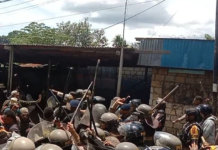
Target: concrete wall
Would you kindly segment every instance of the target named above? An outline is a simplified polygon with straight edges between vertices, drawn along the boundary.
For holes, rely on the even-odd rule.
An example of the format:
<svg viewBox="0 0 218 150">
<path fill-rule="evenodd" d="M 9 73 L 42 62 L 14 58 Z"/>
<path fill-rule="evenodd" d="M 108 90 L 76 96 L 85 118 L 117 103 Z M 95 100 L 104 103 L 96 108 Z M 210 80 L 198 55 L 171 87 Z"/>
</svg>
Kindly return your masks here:
<svg viewBox="0 0 218 150">
<path fill-rule="evenodd" d="M 173 124 L 172 121 L 184 114 L 184 110 L 189 107 L 191 107 L 191 102 L 196 95 L 200 95 L 203 96 L 199 82 L 201 81 L 204 87 L 206 92 L 210 95 L 210 94 L 212 90 L 212 72 L 208 71 L 205 71 L 204 74 L 181 73 L 171 73 L 168 68 L 153 68 L 152 71 L 152 79 L 150 97 L 149 104 L 153 106 L 155 105 L 155 100 L 156 102 L 157 97 L 163 97 L 168 93 L 178 84 L 180 84 L 180 86 L 178 90 L 167 100 L 167 106 L 166 110 L 167 116 L 166 122 L 164 130 L 170 133 L 175 134 L 178 132 L 181 132 L 181 129 L 185 121 L 181 123 L 177 123 Z"/>
</svg>

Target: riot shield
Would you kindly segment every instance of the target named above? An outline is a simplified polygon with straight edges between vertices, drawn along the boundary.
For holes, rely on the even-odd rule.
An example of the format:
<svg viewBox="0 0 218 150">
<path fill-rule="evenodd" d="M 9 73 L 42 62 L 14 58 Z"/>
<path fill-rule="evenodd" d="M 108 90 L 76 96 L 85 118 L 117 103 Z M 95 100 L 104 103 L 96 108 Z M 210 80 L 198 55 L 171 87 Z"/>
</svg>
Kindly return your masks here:
<svg viewBox="0 0 218 150">
<path fill-rule="evenodd" d="M 0 149 L 2 150 L 6 145 L 6 143 L 2 144 L 0 144 Z"/>
<path fill-rule="evenodd" d="M 34 105 L 30 105 L 29 107 L 28 105 L 29 114 L 34 110 L 36 106 Z M 34 101 L 31 95 L 29 94 L 26 95 L 26 100 L 29 101 Z"/>
<path fill-rule="evenodd" d="M 171 149 L 178 150 L 182 150 L 182 143 L 179 138 L 171 134 L 166 132 L 156 131 L 154 137 L 154 142 L 156 146 L 161 146 Z"/>
<path fill-rule="evenodd" d="M 53 108 L 58 106 L 58 101 L 57 103 L 56 99 L 52 96 L 48 98 L 47 103 L 48 107 L 52 107 Z"/>
<path fill-rule="evenodd" d="M 102 104 L 95 104 L 93 107 L 92 112 L 94 121 L 97 126 L 100 126 L 98 125 L 100 122 L 100 118 L 103 114 L 107 112 L 107 111 L 106 107 Z M 85 125 L 86 126 L 90 126 L 90 116 L 89 109 L 87 108 L 84 114 L 81 119 L 79 124 Z"/>
<path fill-rule="evenodd" d="M 90 115 L 88 107 L 87 108 L 81 119 L 79 123 L 79 125 L 84 125 L 88 127 L 89 125 L 90 127 Z"/>
<path fill-rule="evenodd" d="M 76 128 L 77 130 L 77 126 L 78 127 L 80 122 L 81 112 L 79 111 L 78 110 L 75 116 L 73 121 L 75 129 Z"/>
<path fill-rule="evenodd" d="M 95 104 L 92 110 L 93 118 L 96 125 L 99 126 L 100 124 L 100 118 L 103 114 L 107 112 L 107 108 L 102 104 Z"/>
<path fill-rule="evenodd" d="M 38 142 L 37 141 L 45 138 L 49 138 L 48 137 L 51 131 L 52 133 L 53 129 L 54 131 L 55 129 L 52 122 L 44 121 L 42 121 L 31 128 L 27 136 L 27 138 L 28 138 L 34 142 Z"/>
</svg>

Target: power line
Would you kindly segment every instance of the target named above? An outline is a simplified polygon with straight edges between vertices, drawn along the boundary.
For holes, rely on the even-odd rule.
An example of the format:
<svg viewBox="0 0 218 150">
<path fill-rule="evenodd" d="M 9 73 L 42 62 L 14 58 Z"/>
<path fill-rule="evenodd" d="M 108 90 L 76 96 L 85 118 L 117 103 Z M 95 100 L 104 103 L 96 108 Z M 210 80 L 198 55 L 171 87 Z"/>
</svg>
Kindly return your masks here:
<svg viewBox="0 0 218 150">
<path fill-rule="evenodd" d="M 40 6 L 44 4 L 47 4 L 52 3 L 60 0 L 50 0 L 52 1 L 48 1 L 34 5 L 29 6 L 17 9 L 5 12 L 1 13 L 0 14 L 0 15 L 5 14 L 12 12 L 21 10 L 30 8 L 34 7 L 35 8 Z"/>
<path fill-rule="evenodd" d="M 57 0 L 55 1 L 53 1 L 42 4 L 40 4 L 31 8 L 24 9 L 27 10 L 28 10 L 40 7 L 41 6 L 43 6 L 54 2 L 59 1 Z M 6 16 L 10 16 L 16 13 L 16 12 L 12 13 L 11 13 L 8 15 Z M 22 11 L 22 10 L 21 9 L 21 11 Z"/>
<path fill-rule="evenodd" d="M 12 7 L 20 5 L 31 2 L 31 1 L 35 1 L 34 0 L 31 0 L 27 1 L 13 5 L 1 8 L 0 9 L 0 10 Z"/>
<path fill-rule="evenodd" d="M 167 22 L 162 26 L 164 27 L 171 21 L 176 14 L 177 14 L 178 10 L 167 20 Z M 156 33 L 159 31 L 156 31 L 152 36 L 152 38 L 155 34 L 156 36 Z"/>
<path fill-rule="evenodd" d="M 144 10 L 130 17 L 125 20 L 126 21 L 139 15 L 145 12 L 158 5 L 165 1 L 166 0 L 162 0 L 162 1 Z M 121 21 L 117 23 L 109 26 L 103 29 L 104 30 L 105 30 L 112 27 L 117 25 L 123 22 L 124 21 Z"/>
<path fill-rule="evenodd" d="M 79 13 L 75 14 L 71 14 L 63 16 L 56 17 L 44 19 L 31 21 L 14 24 L 1 26 L 0 27 L 4 27 L 13 26 L 24 24 L 34 22 L 44 21 L 57 19 L 66 17 L 78 15 L 85 14 L 89 13 L 102 11 L 107 10 L 114 9 L 122 7 L 126 6 L 124 5 L 122 5 L 118 6 L 112 7 L 100 9 L 87 12 Z M 152 1 L 148 1 L 136 3 L 128 4 L 128 6 L 131 6 L 145 3 L 152 2 L 155 0 L 150 0 Z"/>
<path fill-rule="evenodd" d="M 0 0 L 0 4 L 1 3 L 7 2 L 12 0 Z"/>
</svg>

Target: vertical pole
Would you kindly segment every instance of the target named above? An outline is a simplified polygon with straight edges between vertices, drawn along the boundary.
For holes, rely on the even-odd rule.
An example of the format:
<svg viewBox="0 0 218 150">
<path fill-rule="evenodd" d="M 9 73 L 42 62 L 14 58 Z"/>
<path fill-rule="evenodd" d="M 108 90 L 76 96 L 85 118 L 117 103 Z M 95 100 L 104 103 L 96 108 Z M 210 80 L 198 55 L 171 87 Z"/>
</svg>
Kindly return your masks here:
<svg viewBox="0 0 218 150">
<path fill-rule="evenodd" d="M 117 96 L 120 96 L 121 86 L 122 76 L 123 62 L 124 48 L 123 49 L 124 45 L 125 30 L 126 16 L 127 4 L 127 0 L 126 0 L 125 7 L 124 15 L 123 30 L 123 39 L 121 49 L 120 57 L 119 70 L 118 76 L 117 89 Z"/>
<path fill-rule="evenodd" d="M 10 94 L 10 81 L 11 67 L 11 57 L 12 53 L 10 49 L 9 59 L 8 68 L 8 74 L 7 87 L 7 96 L 11 95 Z"/>
<path fill-rule="evenodd" d="M 48 95 L 50 86 L 50 79 L 51 65 L 51 59 L 49 59 L 48 67 L 48 71 L 47 82 L 47 88 L 46 97 L 46 101 L 48 99 Z"/>
<path fill-rule="evenodd" d="M 217 68 L 218 66 L 217 62 L 218 64 L 217 60 L 218 50 L 217 51 L 218 45 L 218 0 L 216 2 L 216 14 L 215 29 L 215 42 L 214 57 L 214 62 L 213 77 L 213 112 L 215 116 L 217 113 L 217 78 L 218 72 Z"/>
<path fill-rule="evenodd" d="M 12 87 L 13 77 L 13 70 L 14 56 L 14 50 L 12 47 L 11 51 L 12 55 L 11 53 L 11 66 L 10 70 L 11 68 L 10 75 L 10 93 L 12 91 Z"/>
</svg>

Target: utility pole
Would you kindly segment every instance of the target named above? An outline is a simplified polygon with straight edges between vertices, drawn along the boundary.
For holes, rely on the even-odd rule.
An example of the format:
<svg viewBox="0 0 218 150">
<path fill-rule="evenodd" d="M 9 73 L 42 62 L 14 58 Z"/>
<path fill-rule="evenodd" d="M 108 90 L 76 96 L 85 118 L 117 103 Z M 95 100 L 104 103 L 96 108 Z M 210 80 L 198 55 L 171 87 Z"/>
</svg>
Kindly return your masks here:
<svg viewBox="0 0 218 150">
<path fill-rule="evenodd" d="M 217 83 L 218 67 L 217 69 L 218 65 L 218 61 L 217 63 L 218 55 L 217 57 L 218 53 L 218 49 L 217 51 L 218 45 L 218 0 L 216 0 L 216 12 L 215 27 L 215 42 L 214 57 L 214 61 L 213 76 L 213 114 L 216 115 L 217 113 L 217 89 L 218 85 L 217 87 Z"/>
<path fill-rule="evenodd" d="M 125 32 L 126 15 L 127 7 L 127 1 L 129 0 L 126 0 L 125 5 L 124 17 L 123 26 L 123 39 L 121 49 L 120 57 L 119 70 L 118 76 L 117 89 L 117 96 L 120 96 L 121 87 L 122 77 L 123 63 L 124 48 L 124 44 Z"/>
</svg>

